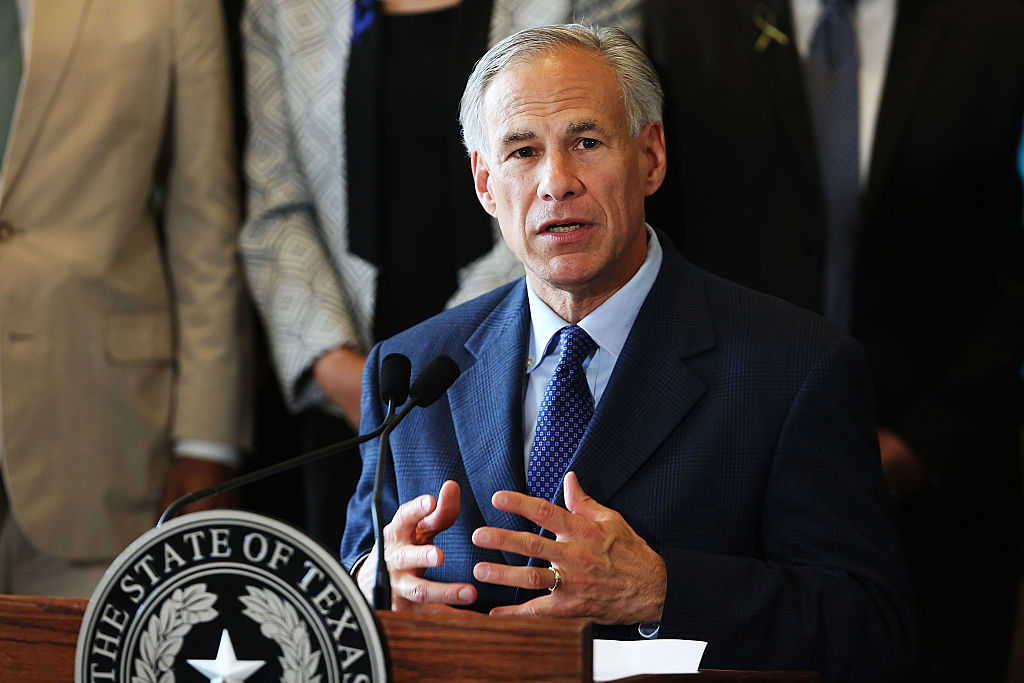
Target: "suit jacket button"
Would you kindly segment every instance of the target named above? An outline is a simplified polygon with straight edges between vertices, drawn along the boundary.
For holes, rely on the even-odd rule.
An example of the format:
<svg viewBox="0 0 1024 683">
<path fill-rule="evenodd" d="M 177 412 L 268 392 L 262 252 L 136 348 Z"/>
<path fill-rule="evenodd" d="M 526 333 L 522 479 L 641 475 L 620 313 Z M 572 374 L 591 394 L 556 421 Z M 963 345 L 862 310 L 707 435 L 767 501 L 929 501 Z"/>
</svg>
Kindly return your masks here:
<svg viewBox="0 0 1024 683">
<path fill-rule="evenodd" d="M 8 222 L 0 219 L 0 241 L 5 241 L 12 238 L 16 232 L 14 227 Z"/>
</svg>

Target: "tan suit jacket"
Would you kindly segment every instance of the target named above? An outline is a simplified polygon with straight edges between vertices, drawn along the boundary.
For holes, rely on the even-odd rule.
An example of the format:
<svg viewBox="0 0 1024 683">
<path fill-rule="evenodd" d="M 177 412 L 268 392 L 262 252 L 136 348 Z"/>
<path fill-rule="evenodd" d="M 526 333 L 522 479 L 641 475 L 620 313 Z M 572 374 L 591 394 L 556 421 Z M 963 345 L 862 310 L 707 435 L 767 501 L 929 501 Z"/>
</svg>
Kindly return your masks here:
<svg viewBox="0 0 1024 683">
<path fill-rule="evenodd" d="M 36 1 L 28 60 L 4 166 L 4 187 L 0 202 L 0 402 L 2 406 L 3 471 L 14 514 L 34 544 L 47 554 L 76 559 L 109 559 L 153 523 L 173 438 L 195 438 L 238 444 L 244 431 L 242 352 L 244 321 L 236 247 L 238 219 L 229 109 L 229 86 L 220 3 L 209 0 L 119 1 L 115 0 Z"/>
</svg>

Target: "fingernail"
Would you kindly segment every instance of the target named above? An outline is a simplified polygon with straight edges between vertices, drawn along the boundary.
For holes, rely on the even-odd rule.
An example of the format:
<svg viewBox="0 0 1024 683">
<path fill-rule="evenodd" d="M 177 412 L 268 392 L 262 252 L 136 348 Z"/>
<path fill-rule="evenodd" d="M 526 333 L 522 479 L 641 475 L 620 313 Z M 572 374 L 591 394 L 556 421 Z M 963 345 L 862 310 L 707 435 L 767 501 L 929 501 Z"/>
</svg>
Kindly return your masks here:
<svg viewBox="0 0 1024 683">
<path fill-rule="evenodd" d="M 432 549 L 427 552 L 427 559 L 428 563 L 432 566 L 436 566 L 438 563 L 438 552 L 436 549 Z"/>
<path fill-rule="evenodd" d="M 486 565 L 478 564 L 475 569 L 475 573 L 477 578 L 485 581 L 490 578 L 490 569 Z"/>
<path fill-rule="evenodd" d="M 462 587 L 458 592 L 458 597 L 461 602 L 466 603 L 473 601 L 473 590 L 468 587 Z"/>
<path fill-rule="evenodd" d="M 475 544 L 485 544 L 489 542 L 490 538 L 488 532 L 479 529 L 475 532 L 473 540 Z"/>
<path fill-rule="evenodd" d="M 421 510 L 428 511 L 430 506 L 430 501 L 429 497 L 424 496 L 421 500 Z"/>
</svg>

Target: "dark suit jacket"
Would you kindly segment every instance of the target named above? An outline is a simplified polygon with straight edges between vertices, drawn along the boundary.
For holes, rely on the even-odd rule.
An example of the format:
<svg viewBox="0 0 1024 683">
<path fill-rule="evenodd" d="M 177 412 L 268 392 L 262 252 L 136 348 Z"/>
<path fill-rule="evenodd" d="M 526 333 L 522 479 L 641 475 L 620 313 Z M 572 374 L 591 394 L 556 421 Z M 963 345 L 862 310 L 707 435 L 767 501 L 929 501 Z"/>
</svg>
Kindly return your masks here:
<svg viewBox="0 0 1024 683">
<path fill-rule="evenodd" d="M 1008 0 L 900 0 L 862 207 L 863 226 L 858 247 L 852 334 L 865 346 L 876 387 L 880 425 L 899 434 L 931 464 L 936 487 L 950 481 L 960 502 L 977 503 L 990 528 L 1000 519 L 998 534 L 1020 536 L 1018 432 L 1024 410 L 1019 372 L 1024 355 L 1024 231 L 1021 227 L 1022 194 L 1014 160 L 1024 118 L 1024 6 Z M 787 0 L 651 0 L 647 7 L 647 44 L 665 83 L 670 170 L 665 186 L 652 202 L 652 221 L 677 227 L 672 236 L 693 263 L 734 280 L 820 312 L 825 223 L 820 176 L 799 59 L 793 42 L 756 52 L 755 6 L 766 7 L 783 33 L 794 36 Z M 982 551 L 994 540 L 964 532 L 967 541 Z M 1007 565 L 1016 562 L 1016 549 L 1007 547 Z"/>
<path fill-rule="evenodd" d="M 573 464 L 583 488 L 599 502 L 615 509 L 667 561 L 669 585 L 661 636 L 709 640 L 705 667 L 822 669 L 835 680 L 886 680 L 900 670 L 913 645 L 900 552 L 887 516 L 866 367 L 857 344 L 833 331 L 819 317 L 716 278 L 687 263 L 666 241 L 663 268 L 637 319 Z M 379 359 L 395 351 L 411 357 L 415 374 L 437 354 L 451 355 L 463 372 L 446 396 L 430 407 L 414 411 L 392 434 L 395 467 L 386 484 L 384 519 L 391 519 L 398 503 L 437 490 L 445 479 L 457 480 L 463 492 L 459 521 L 435 540 L 445 553 L 445 565 L 426 574 L 442 581 L 472 581 L 471 567 L 480 560 L 524 564 L 526 558 L 475 548 L 468 539 L 481 524 L 527 531 L 530 522 L 495 510 L 489 502 L 494 490 L 525 490 L 522 420 L 525 356 L 530 317 L 522 280 L 439 315 L 373 348 L 363 384 L 363 428 L 378 424 L 383 414 L 378 385 Z M 363 475 L 351 504 L 341 553 L 349 567 L 373 544 L 370 509 L 377 444 L 371 441 L 363 450 Z M 528 599 L 512 590 L 478 583 L 480 610 Z"/>
</svg>

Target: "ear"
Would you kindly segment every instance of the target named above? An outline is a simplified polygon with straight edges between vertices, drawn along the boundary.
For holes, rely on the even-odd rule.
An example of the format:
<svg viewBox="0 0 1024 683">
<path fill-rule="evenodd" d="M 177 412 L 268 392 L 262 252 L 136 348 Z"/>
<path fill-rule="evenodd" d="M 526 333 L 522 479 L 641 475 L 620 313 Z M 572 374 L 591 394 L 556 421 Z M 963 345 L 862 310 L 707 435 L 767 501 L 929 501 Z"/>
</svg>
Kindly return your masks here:
<svg viewBox="0 0 1024 683">
<path fill-rule="evenodd" d="M 639 135 L 644 163 L 643 171 L 646 179 L 645 186 L 645 196 L 650 196 L 659 188 L 665 178 L 667 167 L 667 155 L 663 123 L 659 121 L 647 123 Z"/>
<path fill-rule="evenodd" d="M 496 216 L 496 204 L 489 188 L 490 174 L 488 165 L 486 160 L 478 151 L 474 150 L 471 157 L 471 169 L 474 181 L 475 189 L 478 199 L 485 211 L 492 216 Z"/>
</svg>

